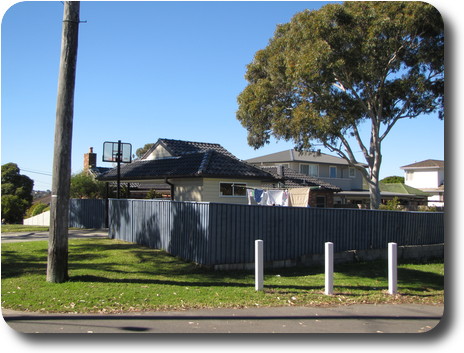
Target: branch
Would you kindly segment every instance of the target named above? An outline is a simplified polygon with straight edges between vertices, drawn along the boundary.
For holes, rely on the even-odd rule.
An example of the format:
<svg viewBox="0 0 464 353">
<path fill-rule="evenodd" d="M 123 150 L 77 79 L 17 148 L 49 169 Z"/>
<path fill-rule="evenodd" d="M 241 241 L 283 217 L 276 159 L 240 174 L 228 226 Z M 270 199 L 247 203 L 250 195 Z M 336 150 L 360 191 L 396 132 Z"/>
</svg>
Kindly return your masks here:
<svg viewBox="0 0 464 353">
<path fill-rule="evenodd" d="M 353 125 L 353 127 L 354 135 L 367 161 L 369 161 L 370 156 L 371 157 L 367 149 L 363 143 L 356 125 Z"/>
</svg>

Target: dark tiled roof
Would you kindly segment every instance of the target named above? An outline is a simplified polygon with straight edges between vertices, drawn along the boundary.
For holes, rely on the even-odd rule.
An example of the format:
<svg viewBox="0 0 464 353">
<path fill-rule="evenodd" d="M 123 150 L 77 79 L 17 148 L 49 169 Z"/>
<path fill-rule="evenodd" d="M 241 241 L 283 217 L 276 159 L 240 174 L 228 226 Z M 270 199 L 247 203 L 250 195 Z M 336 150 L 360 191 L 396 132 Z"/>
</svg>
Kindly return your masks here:
<svg viewBox="0 0 464 353">
<path fill-rule="evenodd" d="M 139 160 L 129 164 L 121 165 L 121 180 L 143 180 L 173 178 L 204 177 L 222 177 L 246 179 L 253 179 L 272 180 L 273 178 L 270 174 L 226 154 L 219 152 L 215 149 L 207 149 L 206 151 L 182 154 L 178 157 L 153 160 Z M 108 181 L 116 180 L 117 176 L 117 169 L 115 168 L 97 178 L 101 180 Z"/>
<path fill-rule="evenodd" d="M 288 188 L 301 187 L 321 186 L 324 189 L 331 190 L 335 192 L 342 191 L 339 187 L 326 182 L 317 178 L 311 177 L 298 172 L 290 168 L 283 166 L 260 166 L 259 168 L 273 175 L 277 179 L 282 179 L 282 177 L 278 172 L 278 167 L 283 168 L 283 179 L 284 187 Z"/>
<path fill-rule="evenodd" d="M 211 150 L 215 151 L 228 156 L 232 158 L 237 158 L 219 144 L 215 143 L 210 143 L 187 141 L 168 139 L 162 138 L 157 141 L 145 154 L 141 159 L 146 158 L 158 145 L 162 145 L 172 156 L 177 156 L 177 157 L 188 154 L 204 152 Z"/>
<path fill-rule="evenodd" d="M 103 167 L 99 167 L 93 166 L 95 167 L 92 167 L 88 170 L 95 176 L 97 176 L 102 174 L 110 170 L 111 170 L 111 168 Z"/>
</svg>

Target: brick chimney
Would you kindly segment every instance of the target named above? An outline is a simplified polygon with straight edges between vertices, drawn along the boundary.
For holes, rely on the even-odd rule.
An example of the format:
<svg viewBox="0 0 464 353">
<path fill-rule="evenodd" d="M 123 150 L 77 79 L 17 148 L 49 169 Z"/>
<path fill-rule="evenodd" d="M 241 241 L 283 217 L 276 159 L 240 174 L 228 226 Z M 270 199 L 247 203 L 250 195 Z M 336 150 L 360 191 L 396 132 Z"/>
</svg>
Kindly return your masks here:
<svg viewBox="0 0 464 353">
<path fill-rule="evenodd" d="M 90 168 L 95 167 L 96 167 L 96 162 L 97 156 L 94 152 L 93 154 L 93 147 L 90 147 L 88 153 L 84 154 L 84 172 L 88 171 Z"/>
</svg>

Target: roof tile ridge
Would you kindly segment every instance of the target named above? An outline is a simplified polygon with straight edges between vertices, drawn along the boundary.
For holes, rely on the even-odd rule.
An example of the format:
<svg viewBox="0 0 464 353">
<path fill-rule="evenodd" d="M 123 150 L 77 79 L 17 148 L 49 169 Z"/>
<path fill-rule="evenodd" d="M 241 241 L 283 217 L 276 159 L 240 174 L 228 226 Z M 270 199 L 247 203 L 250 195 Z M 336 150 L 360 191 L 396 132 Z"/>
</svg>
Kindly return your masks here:
<svg viewBox="0 0 464 353">
<path fill-rule="evenodd" d="M 198 170 L 196 174 L 199 175 L 201 175 L 205 173 L 208 168 L 212 155 L 215 151 L 213 149 L 209 149 L 206 151 L 201 153 L 205 154 L 204 155 L 201 162 Z"/>
</svg>

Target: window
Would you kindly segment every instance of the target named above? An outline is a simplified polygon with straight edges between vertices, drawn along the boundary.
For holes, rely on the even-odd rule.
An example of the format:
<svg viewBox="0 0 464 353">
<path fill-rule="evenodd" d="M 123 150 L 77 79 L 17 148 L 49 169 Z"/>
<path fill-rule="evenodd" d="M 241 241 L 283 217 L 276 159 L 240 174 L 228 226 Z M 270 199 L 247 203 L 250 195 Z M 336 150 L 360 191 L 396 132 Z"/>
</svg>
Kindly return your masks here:
<svg viewBox="0 0 464 353">
<path fill-rule="evenodd" d="M 355 178 L 356 174 L 356 172 L 355 168 L 351 167 L 349 169 L 349 177 L 351 178 Z"/>
<path fill-rule="evenodd" d="M 300 173 L 310 176 L 314 177 L 318 177 L 319 173 L 319 169 L 317 164 L 300 164 Z"/>
<path fill-rule="evenodd" d="M 220 186 L 220 196 L 233 197 L 245 197 L 246 195 L 246 184 L 244 183 L 222 183 L 221 181 Z"/>
<path fill-rule="evenodd" d="M 325 208 L 326 206 L 326 200 L 325 196 L 317 196 L 316 199 L 316 207 L 319 208 Z"/>
<path fill-rule="evenodd" d="M 335 166 L 330 166 L 329 169 L 329 177 L 332 178 L 337 178 L 337 167 Z"/>
<path fill-rule="evenodd" d="M 405 174 L 405 181 L 412 181 L 413 179 L 413 172 L 409 171 L 406 171 Z"/>
</svg>

